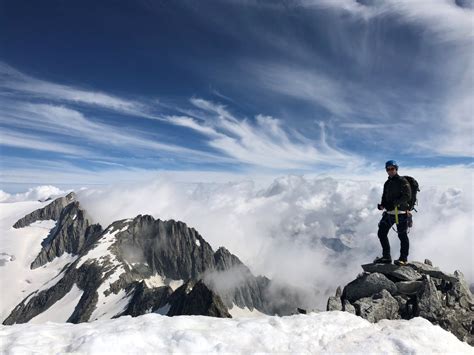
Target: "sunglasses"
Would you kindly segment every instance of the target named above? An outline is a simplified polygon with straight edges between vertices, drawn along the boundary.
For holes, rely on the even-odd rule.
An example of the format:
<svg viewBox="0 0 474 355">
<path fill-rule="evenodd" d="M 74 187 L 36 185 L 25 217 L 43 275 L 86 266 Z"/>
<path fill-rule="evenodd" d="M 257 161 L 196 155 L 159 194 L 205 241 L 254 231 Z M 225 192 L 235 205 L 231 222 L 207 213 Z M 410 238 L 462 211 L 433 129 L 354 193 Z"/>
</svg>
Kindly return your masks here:
<svg viewBox="0 0 474 355">
<path fill-rule="evenodd" d="M 397 169 L 394 167 L 390 167 L 385 169 L 387 170 L 385 171 L 392 171 Z"/>
</svg>

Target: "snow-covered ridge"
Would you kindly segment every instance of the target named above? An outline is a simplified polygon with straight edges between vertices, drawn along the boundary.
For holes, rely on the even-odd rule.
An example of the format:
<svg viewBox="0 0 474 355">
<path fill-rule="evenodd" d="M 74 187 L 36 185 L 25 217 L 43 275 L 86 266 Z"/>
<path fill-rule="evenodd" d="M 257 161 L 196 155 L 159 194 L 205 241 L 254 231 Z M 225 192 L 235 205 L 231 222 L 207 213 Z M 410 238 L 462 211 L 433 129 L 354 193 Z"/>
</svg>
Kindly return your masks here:
<svg viewBox="0 0 474 355">
<path fill-rule="evenodd" d="M 50 215 L 55 219 L 44 232 L 43 239 L 32 246 L 32 253 L 41 246 L 41 251 L 29 268 L 35 270 L 47 268 L 69 257 L 68 263 L 27 296 L 15 300 L 16 307 L 7 309 L 8 317 L 3 320 L 4 324 L 61 320 L 74 323 L 112 318 L 123 315 L 135 316 L 152 312 L 171 315 L 192 314 L 230 317 L 226 307 L 230 307 L 240 315 L 262 312 L 279 313 L 264 296 L 270 281 L 263 277 L 256 278 L 242 262 L 225 248 L 220 248 L 215 252 L 199 233 L 182 222 L 173 220 L 163 221 L 148 215 L 139 215 L 135 217 L 116 221 L 103 230 L 100 225 L 91 224 L 91 216 L 84 210 L 73 193 L 64 198 L 59 198 L 19 219 L 13 226 L 16 233 L 22 233 L 41 224 L 50 223 L 40 220 Z M 233 285 L 226 281 L 225 292 L 221 293 L 222 282 L 213 270 L 224 273 L 228 270 L 232 276 L 238 268 L 239 280 Z M 65 314 L 54 315 L 59 310 Z"/>
</svg>

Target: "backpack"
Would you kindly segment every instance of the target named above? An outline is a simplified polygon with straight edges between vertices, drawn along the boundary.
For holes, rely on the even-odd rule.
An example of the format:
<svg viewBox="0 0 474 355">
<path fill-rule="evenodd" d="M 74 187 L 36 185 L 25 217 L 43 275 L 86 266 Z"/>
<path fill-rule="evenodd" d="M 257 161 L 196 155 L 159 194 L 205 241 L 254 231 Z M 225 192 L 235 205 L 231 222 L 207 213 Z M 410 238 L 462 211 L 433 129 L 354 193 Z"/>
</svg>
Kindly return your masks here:
<svg viewBox="0 0 474 355">
<path fill-rule="evenodd" d="M 408 200 L 409 209 L 410 211 L 415 210 L 416 212 L 415 205 L 417 205 L 417 192 L 419 192 L 420 191 L 418 182 L 412 177 L 410 176 L 404 176 L 405 179 L 409 182 L 411 189 L 411 197 L 409 201 Z"/>
</svg>

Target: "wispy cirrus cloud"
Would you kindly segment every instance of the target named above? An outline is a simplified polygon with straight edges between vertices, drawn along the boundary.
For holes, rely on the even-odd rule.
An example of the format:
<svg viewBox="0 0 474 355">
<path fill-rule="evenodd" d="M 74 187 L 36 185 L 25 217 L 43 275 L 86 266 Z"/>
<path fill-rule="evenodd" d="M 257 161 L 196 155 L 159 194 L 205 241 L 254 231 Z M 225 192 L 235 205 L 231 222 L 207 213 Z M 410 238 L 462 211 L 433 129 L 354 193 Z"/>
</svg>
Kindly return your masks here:
<svg viewBox="0 0 474 355">
<path fill-rule="evenodd" d="M 241 162 L 262 167 L 278 169 L 309 169 L 320 164 L 339 166 L 347 166 L 351 161 L 355 163 L 361 159 L 354 155 L 330 146 L 325 137 L 324 127 L 321 127 L 321 135 L 318 140 L 311 141 L 294 131 L 285 127 L 281 120 L 269 116 L 257 115 L 252 123 L 249 119 L 235 117 L 226 107 L 203 99 L 193 98 L 190 103 L 207 113 L 196 117 L 168 116 L 169 121 L 174 124 L 186 127 L 201 133 L 209 138 L 208 144 L 212 147 Z"/>
<path fill-rule="evenodd" d="M 18 97 L 32 97 L 45 100 L 58 101 L 66 101 L 83 104 L 96 106 L 126 113 L 143 115 L 144 106 L 140 103 L 135 101 L 123 99 L 116 96 L 97 91 L 93 91 L 81 89 L 70 86 L 58 84 L 47 81 L 41 80 L 25 74 L 17 70 L 5 63 L 0 62 L 0 87 L 2 95 Z"/>
<path fill-rule="evenodd" d="M 84 90 L 40 80 L 26 75 L 2 63 L 0 67 L 0 76 L 2 77 L 0 103 L 3 109 L 0 122 L 11 134 L 0 143 L 7 146 L 31 149 L 45 149 L 56 152 L 79 155 L 90 160 L 97 158 L 104 163 L 117 164 L 123 163 L 109 160 L 119 152 L 125 152 L 129 155 L 151 156 L 155 152 L 181 162 L 224 164 L 270 169 L 310 169 L 322 164 L 341 166 L 355 156 L 329 146 L 325 138 L 324 127 L 319 138 L 312 140 L 286 126 L 284 122 L 272 117 L 258 114 L 252 119 L 233 116 L 225 106 L 207 100 L 192 98 L 188 104 L 167 107 L 168 111 L 176 111 L 176 115 L 147 114 L 153 110 L 147 101 L 131 101 L 107 94 Z M 127 126 L 117 127 L 113 124 L 101 122 L 89 108 L 86 114 L 77 103 L 90 107 L 96 107 L 156 121 L 156 131 L 145 131 L 134 121 L 127 120 Z M 199 135 L 193 137 L 194 141 L 202 140 L 206 149 L 191 149 L 183 140 L 160 136 L 159 131 L 162 124 L 177 127 L 188 128 Z M 50 144 L 42 143 L 44 137 L 54 135 L 55 139 Z M 116 154 L 110 155 L 106 150 L 113 146 Z M 21 132 L 27 131 L 28 139 L 24 133 L 14 135 L 14 131 Z M 89 149 L 78 148 L 86 145 Z M 75 143 L 79 147 L 73 149 Z"/>
<path fill-rule="evenodd" d="M 198 151 L 178 145 L 167 143 L 160 143 L 156 137 L 154 138 L 135 128 L 116 127 L 112 125 L 96 122 L 86 117 L 83 113 L 67 107 L 48 104 L 40 104 L 28 103 L 18 106 L 14 102 L 3 107 L 10 108 L 0 118 L 0 123 L 22 130 L 27 129 L 42 133 L 35 138 L 31 133 L 28 140 L 24 139 L 16 141 L 15 137 L 21 137 L 22 135 L 10 133 L 1 143 L 5 145 L 37 149 L 41 147 L 49 147 L 57 152 L 73 152 L 84 157 L 91 157 L 98 156 L 89 150 L 81 149 L 73 149 L 71 145 L 63 145 L 41 142 L 41 134 L 55 135 L 59 141 L 63 140 L 67 137 L 75 137 L 80 142 L 92 142 L 94 147 L 103 149 L 114 145 L 118 150 L 127 151 L 132 154 L 137 151 L 159 152 L 172 154 L 188 161 L 225 161 L 226 159 L 211 153 Z"/>
<path fill-rule="evenodd" d="M 349 106 L 353 113 L 361 112 L 362 105 L 379 105 L 379 117 L 382 122 L 371 122 L 373 129 L 387 119 L 407 124 L 408 128 L 404 130 L 411 153 L 418 151 L 428 155 L 438 155 L 452 157 L 474 157 L 474 125 L 472 119 L 474 112 L 474 31 L 473 23 L 474 3 L 469 0 L 446 1 L 428 0 L 421 1 L 399 0 L 382 0 L 378 1 L 364 0 L 303 0 L 298 3 L 308 9 L 316 12 L 330 10 L 334 17 L 333 28 L 330 34 L 334 46 L 344 54 L 354 59 L 353 65 L 369 75 L 376 66 L 386 65 L 388 73 L 406 60 L 406 71 L 401 73 L 403 86 L 394 83 L 394 95 L 386 95 L 386 88 L 378 86 L 370 80 L 363 86 L 354 86 L 354 82 L 347 85 L 358 96 L 368 93 L 363 100 L 354 101 Z M 408 49 L 403 44 L 396 53 L 393 48 L 394 42 L 387 41 L 385 37 L 390 26 L 417 34 L 416 46 Z M 350 33 L 350 24 L 357 21 L 364 30 L 357 36 Z M 347 91 L 343 90 L 338 97 L 345 102 Z M 377 26 L 382 21 L 391 23 L 386 27 Z M 375 100 L 367 100 L 372 95 Z M 308 69 L 308 75 L 314 69 Z M 332 78 L 329 82 L 339 80 Z M 413 81 L 411 77 L 420 79 Z M 314 82 L 309 75 L 309 81 Z M 331 111 L 336 114 L 341 112 Z"/>
<path fill-rule="evenodd" d="M 1 140 L 0 145 L 40 151 L 45 151 L 75 156 L 91 156 L 93 155 L 92 151 L 74 145 L 49 141 L 32 134 L 26 134 L 13 131 L 12 130 L 2 129 L 0 136 Z"/>
</svg>

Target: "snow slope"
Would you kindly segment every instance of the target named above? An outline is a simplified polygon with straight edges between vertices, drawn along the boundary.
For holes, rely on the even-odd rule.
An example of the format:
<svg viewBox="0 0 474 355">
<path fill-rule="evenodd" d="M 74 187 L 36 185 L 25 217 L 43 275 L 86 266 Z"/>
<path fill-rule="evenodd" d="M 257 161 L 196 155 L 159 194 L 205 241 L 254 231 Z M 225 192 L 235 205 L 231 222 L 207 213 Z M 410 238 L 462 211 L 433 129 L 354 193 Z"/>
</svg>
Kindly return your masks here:
<svg viewBox="0 0 474 355">
<path fill-rule="evenodd" d="M 372 324 L 361 318 L 345 312 L 325 312 L 315 314 L 280 317 L 265 316 L 256 318 L 222 319 L 198 316 L 167 317 L 156 314 L 149 314 L 135 318 L 127 317 L 74 325 L 49 323 L 40 325 L 26 324 L 0 327 L 0 353 L 16 354 L 21 353 L 111 353 L 115 354 L 130 353 L 238 353 L 242 354 L 255 353 L 365 353 L 416 354 L 441 353 L 474 354 L 474 349 L 451 334 L 421 318 L 415 318 L 409 321 L 382 321 L 376 324 Z"/>
<path fill-rule="evenodd" d="M 61 279 L 57 276 L 65 265 L 74 261 L 73 257 L 67 254 L 60 257 L 40 268 L 31 270 L 29 266 L 41 250 L 41 243 L 55 225 L 55 221 L 44 221 L 36 222 L 25 228 L 15 229 L 12 226 L 16 221 L 32 211 L 45 206 L 51 202 L 25 201 L 27 202 L 0 203 L 0 229 L 1 233 L 0 244 L 0 254 L 2 262 L 0 266 L 0 282 L 3 290 L 0 294 L 0 323 L 4 320 L 18 303 L 32 292 L 50 287 Z"/>
</svg>

